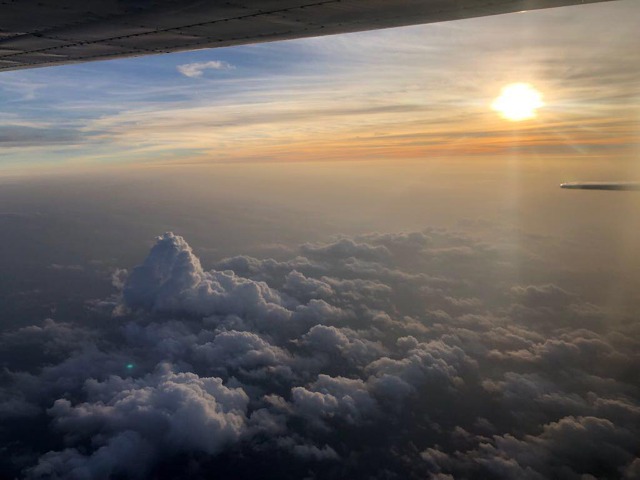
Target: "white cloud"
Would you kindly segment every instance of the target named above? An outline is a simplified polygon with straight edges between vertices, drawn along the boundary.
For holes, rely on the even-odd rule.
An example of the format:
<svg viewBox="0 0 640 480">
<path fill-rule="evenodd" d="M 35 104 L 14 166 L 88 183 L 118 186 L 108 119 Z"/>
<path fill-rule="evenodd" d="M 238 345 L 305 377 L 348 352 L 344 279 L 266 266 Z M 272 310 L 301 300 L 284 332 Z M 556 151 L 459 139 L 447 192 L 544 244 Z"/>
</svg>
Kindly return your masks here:
<svg viewBox="0 0 640 480">
<path fill-rule="evenodd" d="M 272 345 L 254 333 L 233 331 L 223 331 L 217 335 L 213 341 L 196 347 L 194 352 L 213 367 L 218 365 L 226 369 L 240 368 L 255 369 L 265 366 L 281 366 L 290 363 L 290 357 L 285 350 Z"/>
<path fill-rule="evenodd" d="M 197 78 L 202 77 L 205 70 L 229 70 L 235 68 L 230 64 L 223 61 L 209 61 L 205 62 L 198 62 L 180 65 L 176 67 L 179 72 L 183 75 L 192 78 Z"/>
<path fill-rule="evenodd" d="M 357 380 L 340 377 L 331 377 L 327 375 L 321 374 L 316 381 L 307 388 L 303 387 L 294 387 L 291 392 L 294 406 L 296 413 L 315 420 L 339 417 L 350 423 L 359 423 L 364 418 L 376 412 L 378 403 L 369 395 L 366 384 L 361 380 Z"/>
<path fill-rule="evenodd" d="M 280 294 L 265 283 L 237 276 L 233 271 L 204 271 L 199 261 L 183 238 L 169 232 L 160 237 L 143 264 L 132 270 L 123 291 L 123 298 L 128 307 L 152 311 L 186 313 L 199 315 L 226 314 L 237 314 L 253 318 L 286 317 L 291 314 L 282 307 L 282 300 Z"/>
<path fill-rule="evenodd" d="M 162 449 L 173 451 L 199 451 L 214 454 L 227 444 L 237 441 L 246 428 L 246 411 L 249 398 L 241 388 L 227 388 L 219 377 L 204 378 L 192 373 L 174 373 L 170 365 L 163 364 L 153 373 L 139 379 L 112 377 L 102 382 L 88 380 L 85 386 L 89 401 L 74 405 L 67 399 L 58 399 L 49 411 L 56 428 L 75 440 L 90 439 L 97 448 L 91 455 L 84 455 L 73 449 L 46 455 L 30 473 L 33 478 L 54 474 L 67 478 L 109 478 L 111 473 L 125 473 L 139 476 Z"/>
</svg>

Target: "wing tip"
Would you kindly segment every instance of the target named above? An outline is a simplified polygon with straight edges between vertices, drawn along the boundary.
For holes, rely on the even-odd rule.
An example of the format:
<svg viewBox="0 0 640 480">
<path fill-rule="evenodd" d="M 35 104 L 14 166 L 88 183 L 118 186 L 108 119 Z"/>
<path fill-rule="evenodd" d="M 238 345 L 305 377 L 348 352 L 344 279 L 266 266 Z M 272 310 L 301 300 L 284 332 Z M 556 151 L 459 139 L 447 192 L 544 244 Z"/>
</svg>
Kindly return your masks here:
<svg viewBox="0 0 640 480">
<path fill-rule="evenodd" d="M 560 188 L 565 189 L 573 189 L 596 190 L 605 190 L 628 191 L 636 191 L 640 190 L 640 182 L 566 182 L 560 184 Z"/>
</svg>

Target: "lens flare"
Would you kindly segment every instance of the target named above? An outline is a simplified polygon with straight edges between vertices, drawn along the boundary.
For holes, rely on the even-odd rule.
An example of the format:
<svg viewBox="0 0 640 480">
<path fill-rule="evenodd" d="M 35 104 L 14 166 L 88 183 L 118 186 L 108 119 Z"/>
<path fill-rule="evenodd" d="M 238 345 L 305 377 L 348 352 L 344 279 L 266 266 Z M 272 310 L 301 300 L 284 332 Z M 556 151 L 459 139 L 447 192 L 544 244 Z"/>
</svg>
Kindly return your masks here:
<svg viewBox="0 0 640 480">
<path fill-rule="evenodd" d="M 536 110 L 544 105 L 541 93 L 529 84 L 525 83 L 516 83 L 505 86 L 502 90 L 500 96 L 492 103 L 491 108 L 496 111 L 504 118 L 511 121 L 521 121 L 530 119 L 536 117 Z"/>
</svg>

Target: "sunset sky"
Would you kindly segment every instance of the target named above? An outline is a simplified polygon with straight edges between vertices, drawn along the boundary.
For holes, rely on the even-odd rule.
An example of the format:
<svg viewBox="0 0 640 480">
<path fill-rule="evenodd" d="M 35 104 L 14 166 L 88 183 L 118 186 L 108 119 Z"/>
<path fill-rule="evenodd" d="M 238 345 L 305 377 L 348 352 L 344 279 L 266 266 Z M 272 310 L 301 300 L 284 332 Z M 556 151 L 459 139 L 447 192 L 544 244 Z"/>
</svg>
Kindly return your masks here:
<svg viewBox="0 0 640 480">
<path fill-rule="evenodd" d="M 209 163 L 235 161 L 428 160 L 436 158 L 516 155 L 542 157 L 636 157 L 638 153 L 638 68 L 640 53 L 636 44 L 638 8 L 633 0 L 608 3 L 328 37 L 6 73 L 0 75 L 0 98 L 4 108 L 0 115 L 1 143 L 0 170 L 7 172 L 35 167 L 60 171 L 105 165 L 138 165 L 150 163 Z M 514 124 L 502 118 L 489 108 L 503 86 L 516 82 L 530 83 L 542 93 L 545 105 L 534 120 Z"/>
</svg>

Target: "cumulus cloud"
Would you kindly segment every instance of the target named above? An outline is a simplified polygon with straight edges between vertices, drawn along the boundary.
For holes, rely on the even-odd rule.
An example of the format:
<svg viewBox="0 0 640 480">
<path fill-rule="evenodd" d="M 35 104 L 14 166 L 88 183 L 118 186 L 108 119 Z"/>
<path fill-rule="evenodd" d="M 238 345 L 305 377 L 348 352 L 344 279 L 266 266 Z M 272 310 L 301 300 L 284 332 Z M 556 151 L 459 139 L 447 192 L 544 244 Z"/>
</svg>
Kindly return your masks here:
<svg viewBox="0 0 640 480">
<path fill-rule="evenodd" d="M 246 428 L 246 413 L 248 398 L 243 389 L 226 387 L 220 378 L 203 378 L 191 373 L 173 373 L 171 365 L 160 365 L 155 372 L 139 379 L 112 377 L 104 381 L 88 380 L 84 386 L 87 393 L 87 401 L 75 404 L 66 399 L 58 399 L 48 411 L 53 420 L 53 427 L 75 443 L 89 438 L 95 450 L 87 456 L 74 448 L 46 454 L 34 468 L 29 470 L 29 476 L 35 478 L 50 475 L 68 478 L 109 478 L 116 473 L 139 476 L 147 472 L 150 462 L 164 449 L 174 451 L 200 451 L 212 454 L 217 452 L 226 444 L 236 441 Z"/>
<path fill-rule="evenodd" d="M 234 314 L 242 316 L 288 315 L 282 307 L 282 301 L 279 293 L 263 282 L 258 282 L 238 276 L 232 271 L 217 271 L 205 272 L 199 261 L 183 238 L 168 233 L 160 238 L 143 264 L 133 270 L 123 290 L 124 303 L 129 307 L 161 312 L 192 313 L 199 315 L 220 314 Z"/>
<path fill-rule="evenodd" d="M 198 62 L 180 65 L 176 67 L 179 73 L 190 78 L 198 78 L 203 76 L 205 70 L 229 70 L 235 68 L 230 64 L 223 61 L 208 61 L 206 62 Z"/>
<path fill-rule="evenodd" d="M 637 439 L 640 435 L 640 393 L 635 370 L 640 355 L 631 324 L 555 284 L 511 285 L 495 280 L 495 250 L 471 238 L 441 230 L 408 233 L 372 234 L 328 243 L 303 245 L 285 261 L 239 256 L 222 260 L 207 271 L 184 238 L 169 232 L 160 236 L 141 265 L 117 274 L 118 314 L 109 324 L 81 328 L 53 320 L 5 334 L 1 351 L 14 352 L 21 348 L 41 349 L 28 368 L 7 356 L 0 382 L 0 413 L 6 422 L 32 422 L 45 432 L 46 441 L 30 455 L 17 455 L 29 442 L 14 429 L 0 428 L 6 455 L 14 472 L 30 478 L 143 478 L 188 471 L 195 478 L 213 478 L 215 472 L 233 472 L 234 478 L 255 478 L 255 469 L 275 478 L 563 478 L 633 478 L 638 470 Z"/>
</svg>

